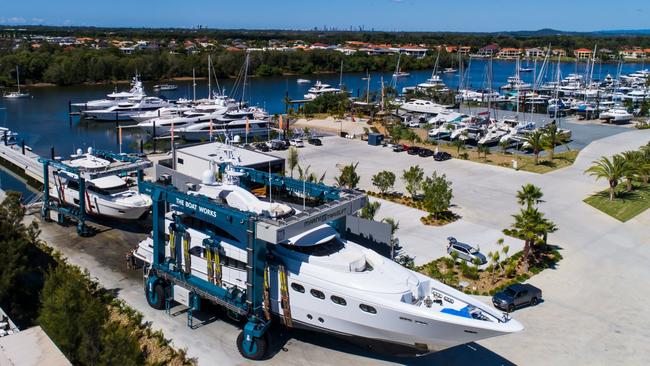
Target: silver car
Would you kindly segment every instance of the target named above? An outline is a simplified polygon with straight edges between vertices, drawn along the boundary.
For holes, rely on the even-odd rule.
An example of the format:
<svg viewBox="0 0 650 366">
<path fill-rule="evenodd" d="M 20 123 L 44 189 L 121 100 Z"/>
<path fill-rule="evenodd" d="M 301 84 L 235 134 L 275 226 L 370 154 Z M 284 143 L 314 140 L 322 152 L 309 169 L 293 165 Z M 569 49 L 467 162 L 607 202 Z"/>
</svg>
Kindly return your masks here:
<svg viewBox="0 0 650 366">
<path fill-rule="evenodd" d="M 487 263 L 486 257 L 477 249 L 468 244 L 459 242 L 453 237 L 447 237 L 448 243 L 447 250 L 448 254 L 456 253 L 458 257 L 473 264 L 476 259 L 478 259 L 482 265 L 483 264 Z"/>
</svg>

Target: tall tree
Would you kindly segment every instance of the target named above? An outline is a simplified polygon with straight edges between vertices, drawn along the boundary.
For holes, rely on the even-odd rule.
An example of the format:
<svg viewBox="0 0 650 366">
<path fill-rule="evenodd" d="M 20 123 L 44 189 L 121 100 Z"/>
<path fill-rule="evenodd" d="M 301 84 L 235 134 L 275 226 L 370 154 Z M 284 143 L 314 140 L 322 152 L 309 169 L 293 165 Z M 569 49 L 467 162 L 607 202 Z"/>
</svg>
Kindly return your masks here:
<svg viewBox="0 0 650 366">
<path fill-rule="evenodd" d="M 59 265 L 47 274 L 44 286 L 41 295 L 41 312 L 38 321 L 44 330 L 67 357 L 71 362 L 89 365 L 97 364 L 101 353 L 101 330 L 107 319 L 108 315 L 106 307 L 92 293 L 88 286 L 90 282 L 87 273 L 83 273 L 76 267 L 64 265 Z"/>
<path fill-rule="evenodd" d="M 390 171 L 382 171 L 375 174 L 372 178 L 372 182 L 380 191 L 382 195 L 386 193 L 393 188 L 395 181 L 396 177 L 394 173 Z"/>
<path fill-rule="evenodd" d="M 560 131 L 555 123 L 552 123 L 544 129 L 543 133 L 542 144 L 544 148 L 548 151 L 550 161 L 553 161 L 554 157 L 554 150 L 556 146 L 562 144 L 562 137 Z"/>
<path fill-rule="evenodd" d="M 369 220 L 374 220 L 375 217 L 378 211 L 382 204 L 378 201 L 373 201 L 368 203 L 366 206 L 362 208 L 360 212 L 359 217 Z"/>
<path fill-rule="evenodd" d="M 420 168 L 418 164 L 414 166 L 411 166 L 408 170 L 404 170 L 402 175 L 402 179 L 406 184 L 406 190 L 414 199 L 421 187 L 424 176 L 424 172 L 422 168 Z"/>
<path fill-rule="evenodd" d="M 540 188 L 532 184 L 526 184 L 518 191 L 516 196 L 518 204 L 528 208 L 532 208 L 536 205 L 543 202 L 542 198 L 543 194 Z"/>
<path fill-rule="evenodd" d="M 584 172 L 599 179 L 603 178 L 607 180 L 609 184 L 609 200 L 613 202 L 616 192 L 616 188 L 620 180 L 625 176 L 627 167 L 624 158 L 619 155 L 614 155 L 611 160 L 606 157 L 602 157 L 598 160 L 594 161 L 592 166 Z"/>
<path fill-rule="evenodd" d="M 339 176 L 334 178 L 336 182 L 339 187 L 344 187 L 350 189 L 355 189 L 360 181 L 360 177 L 356 171 L 359 163 L 351 163 L 347 165 L 340 169 L 341 172 Z"/>
<path fill-rule="evenodd" d="M 539 154 L 544 150 L 544 146 L 543 138 L 544 134 L 541 130 L 537 130 L 526 134 L 525 141 L 534 154 L 534 164 L 538 166 L 539 160 Z"/>
<path fill-rule="evenodd" d="M 293 174 L 296 167 L 298 166 L 299 162 L 299 153 L 296 147 L 290 147 L 288 151 L 287 162 L 288 165 L 290 170 L 290 174 L 291 178 L 293 178 Z"/>
<path fill-rule="evenodd" d="M 441 213 L 448 211 L 453 197 L 453 194 L 451 186 L 451 182 L 447 180 L 445 175 L 443 174 L 439 176 L 435 171 L 431 177 L 427 177 L 422 186 L 424 198 L 423 203 L 428 212 L 433 215 L 434 219 L 438 219 Z"/>
</svg>

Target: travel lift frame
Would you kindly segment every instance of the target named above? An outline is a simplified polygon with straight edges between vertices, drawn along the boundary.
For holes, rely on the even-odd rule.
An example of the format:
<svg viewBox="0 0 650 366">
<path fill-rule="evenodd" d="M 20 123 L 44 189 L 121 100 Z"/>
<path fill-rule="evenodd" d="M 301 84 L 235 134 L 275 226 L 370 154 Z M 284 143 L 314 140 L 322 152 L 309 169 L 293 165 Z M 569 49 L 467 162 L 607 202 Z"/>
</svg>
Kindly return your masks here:
<svg viewBox="0 0 650 366">
<path fill-rule="evenodd" d="M 43 164 L 43 205 L 41 209 L 41 216 L 46 219 L 49 219 L 49 214 L 51 210 L 58 212 L 57 221 L 60 224 L 64 224 L 66 217 L 77 221 L 77 234 L 83 237 L 90 236 L 92 233 L 85 224 L 86 220 L 86 180 L 112 175 L 123 175 L 135 171 L 137 172 L 137 177 L 138 185 L 142 182 L 144 169 L 152 166 L 151 162 L 147 160 L 123 154 L 119 154 L 101 150 L 94 150 L 91 155 L 101 158 L 115 160 L 126 164 L 103 170 L 94 172 L 86 169 L 70 166 L 57 160 L 40 157 L 37 160 Z M 63 202 L 53 200 L 50 197 L 49 189 L 50 167 L 53 169 L 53 178 L 56 172 L 62 171 L 76 175 L 79 188 L 78 207 L 67 205 Z"/>
<path fill-rule="evenodd" d="M 200 310 L 200 298 L 205 299 L 222 306 L 235 315 L 247 317 L 247 322 L 237 339 L 237 347 L 242 356 L 248 359 L 257 360 L 264 358 L 268 347 L 266 333 L 271 323 L 269 283 L 269 265 L 279 265 L 279 273 L 285 267 L 276 259 L 272 258 L 266 247 L 280 243 L 289 238 L 328 222 L 333 222 L 341 235 L 345 234 L 345 218 L 367 205 L 367 197 L 361 192 L 340 189 L 240 167 L 232 167 L 245 175 L 240 177 L 240 185 L 245 186 L 253 183 L 266 184 L 270 187 L 300 193 L 313 198 L 321 199 L 325 203 L 284 219 L 276 220 L 260 217 L 253 213 L 241 211 L 202 196 L 183 193 L 172 186 L 166 186 L 159 183 L 140 182 L 140 192 L 151 196 L 153 203 L 153 254 L 152 263 L 144 266 L 145 295 L 150 306 L 159 310 L 165 309 L 169 312 L 171 300 L 175 300 L 189 307 L 188 314 L 188 326 L 192 327 L 192 311 Z M 178 214 L 174 216 L 174 221 L 170 226 L 170 257 L 166 257 L 165 214 L 170 205 L 174 205 L 174 210 L 219 227 L 228 227 L 227 231 L 242 243 L 246 243 L 247 260 L 246 267 L 247 272 L 246 289 L 244 293 L 234 286 L 226 289 L 221 286 L 221 266 L 219 258 L 220 249 L 218 236 L 209 231 L 204 232 L 209 236 L 203 242 L 205 253 L 208 277 L 207 281 L 191 274 L 190 237 Z M 279 287 L 282 293 L 282 303 L 284 324 L 290 328 L 291 322 L 286 285 L 286 273 L 281 273 Z"/>
</svg>

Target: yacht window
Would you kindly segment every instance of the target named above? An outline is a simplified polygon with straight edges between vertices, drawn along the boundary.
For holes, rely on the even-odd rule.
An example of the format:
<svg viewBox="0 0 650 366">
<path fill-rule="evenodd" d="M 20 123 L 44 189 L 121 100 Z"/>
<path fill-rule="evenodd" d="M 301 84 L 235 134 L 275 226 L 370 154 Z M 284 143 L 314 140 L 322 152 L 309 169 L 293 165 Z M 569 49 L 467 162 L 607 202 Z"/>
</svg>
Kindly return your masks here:
<svg viewBox="0 0 650 366">
<path fill-rule="evenodd" d="M 180 165 L 184 164 L 184 160 L 181 158 L 177 158 L 177 160 L 178 164 L 182 164 Z"/>
<path fill-rule="evenodd" d="M 89 185 L 86 190 L 93 192 L 104 195 L 110 195 L 120 193 L 125 191 L 129 189 L 128 188 L 126 184 L 107 188 L 100 188 L 95 186 Z"/>
<path fill-rule="evenodd" d="M 311 288 L 310 292 L 312 295 L 313 296 L 320 299 L 325 299 L 325 297 L 324 293 L 318 290 L 312 289 Z"/>
<path fill-rule="evenodd" d="M 335 302 L 334 303 L 342 306 L 346 306 L 347 304 L 346 300 L 345 299 L 335 295 L 333 295 L 329 298 L 331 298 L 332 302 Z"/>
<path fill-rule="evenodd" d="M 364 304 L 360 304 L 359 306 L 362 311 L 372 314 L 376 314 L 377 312 L 375 308 L 371 306 Z"/>
<path fill-rule="evenodd" d="M 305 292 L 305 288 L 301 285 L 296 283 L 292 283 L 291 286 L 291 288 L 295 291 L 300 293 L 304 293 Z"/>
<path fill-rule="evenodd" d="M 75 190 L 77 190 L 79 189 L 79 185 L 77 181 L 75 180 L 69 180 L 67 184 L 68 188 Z"/>
<path fill-rule="evenodd" d="M 320 257 L 327 256 L 331 255 L 339 251 L 344 248 L 344 244 L 337 238 L 334 238 L 329 241 L 318 245 L 306 246 L 298 246 L 286 244 L 280 244 L 285 248 L 307 255 Z"/>
</svg>

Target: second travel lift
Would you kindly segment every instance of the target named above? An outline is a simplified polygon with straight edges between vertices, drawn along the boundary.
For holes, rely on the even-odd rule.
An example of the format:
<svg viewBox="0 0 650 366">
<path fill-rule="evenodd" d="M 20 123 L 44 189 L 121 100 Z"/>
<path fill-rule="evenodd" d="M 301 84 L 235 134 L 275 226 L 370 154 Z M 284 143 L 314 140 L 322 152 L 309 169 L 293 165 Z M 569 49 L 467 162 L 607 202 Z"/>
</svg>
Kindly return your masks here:
<svg viewBox="0 0 650 366">
<path fill-rule="evenodd" d="M 66 218 L 72 219 L 77 221 L 77 234 L 80 236 L 89 236 L 92 234 L 86 225 L 86 200 L 87 196 L 86 187 L 86 180 L 112 175 L 123 175 L 131 172 L 136 171 L 138 184 L 143 180 L 143 169 L 153 166 L 151 161 L 136 157 L 123 154 L 118 154 L 107 151 L 89 149 L 89 154 L 100 158 L 112 160 L 121 163 L 116 166 L 98 171 L 91 171 L 78 167 L 74 167 L 57 160 L 39 157 L 38 161 L 43 164 L 43 204 L 41 210 L 41 217 L 49 219 L 50 210 L 57 211 L 57 222 L 62 225 Z M 78 198 L 77 207 L 66 205 L 65 202 L 55 201 L 50 198 L 49 184 L 50 176 L 50 168 L 53 169 L 52 176 L 61 171 L 77 176 L 78 190 L 79 195 Z"/>
<path fill-rule="evenodd" d="M 211 200 L 203 196 L 186 194 L 171 186 L 165 186 L 158 183 L 140 182 L 140 192 L 151 196 L 153 203 L 153 256 L 151 265 L 144 268 L 146 280 L 145 291 L 148 303 L 158 310 L 169 308 L 170 299 L 177 299 L 176 291 L 182 292 L 185 303 L 190 309 L 188 315 L 188 325 L 191 324 L 191 311 L 199 309 L 200 299 L 204 298 L 225 308 L 235 314 L 247 317 L 247 322 L 237 339 L 238 350 L 246 358 L 256 360 L 264 358 L 268 347 L 266 333 L 271 323 L 268 306 L 265 308 L 265 275 L 268 265 L 267 246 L 277 244 L 300 233 L 328 222 L 334 222 L 340 233 L 344 233 L 346 216 L 357 211 L 366 205 L 366 196 L 359 192 L 338 189 L 321 184 L 307 183 L 294 179 L 240 167 L 236 167 L 239 172 L 244 173 L 240 181 L 240 185 L 266 184 L 277 189 L 298 192 L 325 202 L 322 206 L 310 208 L 300 213 L 281 220 L 274 220 L 260 217 L 253 213 L 241 211 Z M 165 216 L 168 205 L 175 205 L 173 210 L 225 229 L 241 242 L 246 244 L 247 260 L 246 266 L 247 272 L 246 290 L 244 295 L 236 287 L 224 288 L 219 285 L 215 275 L 218 271 L 208 271 L 208 282 L 191 274 L 191 263 L 187 263 L 190 247 L 187 232 L 178 215 L 174 216 L 174 223 L 170 225 L 170 256 L 166 258 Z M 208 232 L 209 236 L 203 243 L 209 260 L 214 261 L 214 253 L 218 253 L 219 238 Z M 290 324 L 290 319 L 285 319 L 286 324 Z"/>
</svg>

